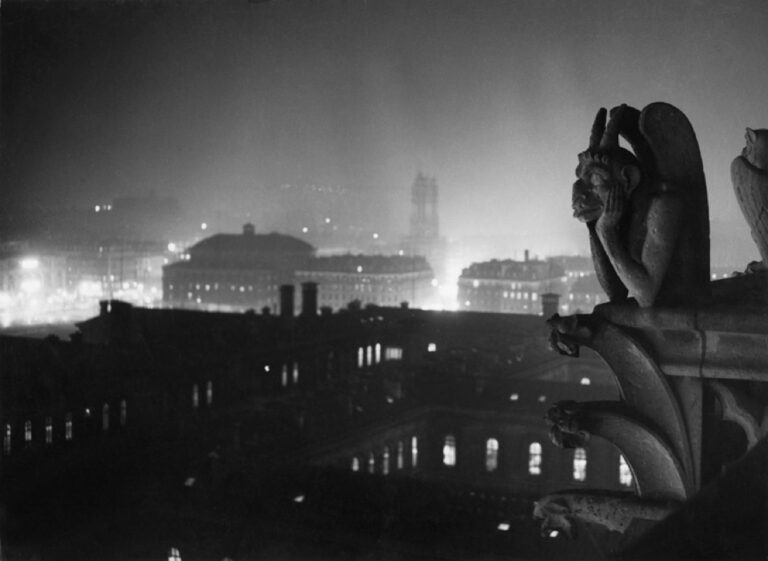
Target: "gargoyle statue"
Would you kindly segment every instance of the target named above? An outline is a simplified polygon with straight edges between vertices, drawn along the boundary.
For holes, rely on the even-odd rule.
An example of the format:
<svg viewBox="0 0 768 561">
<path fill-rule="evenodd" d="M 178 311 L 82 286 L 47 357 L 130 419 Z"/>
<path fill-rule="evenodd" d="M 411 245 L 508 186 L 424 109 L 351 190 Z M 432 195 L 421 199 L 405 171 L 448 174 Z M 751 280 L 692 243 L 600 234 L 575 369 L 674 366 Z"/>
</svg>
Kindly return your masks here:
<svg viewBox="0 0 768 561">
<path fill-rule="evenodd" d="M 558 447 L 570 449 L 585 446 L 590 437 L 590 433 L 581 427 L 581 409 L 578 403 L 571 401 L 563 401 L 555 404 L 548 411 L 545 418 L 550 427 L 549 432 L 550 440 Z"/>
<path fill-rule="evenodd" d="M 588 149 L 580 154 L 572 196 L 573 215 L 588 226 L 592 255 L 597 277 L 612 303 L 632 298 L 642 307 L 691 305 L 707 300 L 709 287 L 709 225 L 706 186 L 698 144 L 691 126 L 684 114 L 669 104 L 659 102 L 648 105 L 642 112 L 624 105 L 613 109 L 606 126 L 607 111 L 601 108 L 594 122 Z M 627 140 L 635 153 L 619 146 L 619 135 Z"/>
<path fill-rule="evenodd" d="M 644 499 L 625 493 L 620 494 L 609 491 L 586 491 L 560 492 L 545 496 L 534 504 L 533 518 L 542 520 L 541 532 L 542 536 L 549 536 L 552 531 L 562 532 L 566 537 L 571 538 L 575 536 L 574 520 L 578 520 L 603 526 L 609 530 L 624 533 L 634 519 L 657 521 L 662 520 L 680 505 L 673 501 L 659 501 Z"/>
<path fill-rule="evenodd" d="M 754 129 L 746 128 L 746 145 L 741 156 L 736 156 L 731 165 L 731 175 L 733 187 L 743 214 L 749 224 L 753 238 L 758 247 L 763 263 L 763 268 L 768 267 L 768 129 Z"/>
</svg>

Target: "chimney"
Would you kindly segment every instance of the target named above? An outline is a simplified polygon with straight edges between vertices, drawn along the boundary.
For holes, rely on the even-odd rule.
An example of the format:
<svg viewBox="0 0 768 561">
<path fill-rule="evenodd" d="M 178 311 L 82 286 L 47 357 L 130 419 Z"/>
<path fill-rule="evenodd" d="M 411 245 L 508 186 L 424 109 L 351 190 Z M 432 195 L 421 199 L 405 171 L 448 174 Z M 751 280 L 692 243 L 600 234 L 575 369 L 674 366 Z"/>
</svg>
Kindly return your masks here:
<svg viewBox="0 0 768 561">
<path fill-rule="evenodd" d="M 553 293 L 545 293 L 541 294 L 542 314 L 545 318 L 549 319 L 558 312 L 559 308 L 559 301 L 560 295 Z"/>
<path fill-rule="evenodd" d="M 524 261 L 527 263 L 529 260 L 529 251 L 527 248 L 524 252 Z"/>
<path fill-rule="evenodd" d="M 294 315 L 294 285 L 280 285 L 280 316 L 286 318 L 292 318 Z"/>
<path fill-rule="evenodd" d="M 253 224 L 251 223 L 246 223 L 243 227 L 243 235 L 246 236 L 253 236 L 255 233 L 255 229 Z"/>
<path fill-rule="evenodd" d="M 301 284 L 302 288 L 302 306 L 301 315 L 304 317 L 314 317 L 317 315 L 318 303 L 318 285 L 314 282 L 305 282 Z"/>
</svg>

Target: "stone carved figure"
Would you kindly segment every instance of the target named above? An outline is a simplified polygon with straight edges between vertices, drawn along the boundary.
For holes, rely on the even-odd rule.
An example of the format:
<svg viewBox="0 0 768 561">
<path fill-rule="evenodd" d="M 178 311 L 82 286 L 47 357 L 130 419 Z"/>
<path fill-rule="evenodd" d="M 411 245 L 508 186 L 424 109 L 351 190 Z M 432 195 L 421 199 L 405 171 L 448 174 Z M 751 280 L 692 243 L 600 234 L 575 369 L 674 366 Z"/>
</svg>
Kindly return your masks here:
<svg viewBox="0 0 768 561">
<path fill-rule="evenodd" d="M 590 433 L 581 427 L 582 418 L 580 408 L 578 403 L 571 401 L 564 401 L 557 403 L 548 410 L 545 419 L 550 427 L 549 432 L 549 437 L 553 444 L 559 447 L 570 449 L 585 446 L 590 437 Z"/>
<path fill-rule="evenodd" d="M 569 539 L 575 536 L 574 520 L 578 520 L 603 526 L 609 530 L 624 533 L 635 519 L 656 521 L 664 519 L 680 505 L 671 501 L 656 501 L 638 498 L 626 493 L 620 494 L 608 491 L 576 491 L 553 493 L 534 503 L 534 518 L 542 520 L 541 532 L 543 536 L 547 536 L 553 531 L 563 532 Z"/>
<path fill-rule="evenodd" d="M 642 112 L 625 105 L 613 109 L 606 125 L 607 110 L 600 108 L 593 126 L 588 149 L 580 154 L 572 196 L 572 207 L 576 218 L 587 224 L 593 260 L 598 279 L 612 303 L 632 298 L 642 307 L 691 305 L 707 300 L 709 284 L 709 221 L 705 179 L 697 140 L 689 121 L 676 107 L 660 102 L 648 105 Z M 619 146 L 619 135 L 629 143 L 633 152 Z"/>
<path fill-rule="evenodd" d="M 742 211 L 750 227 L 753 238 L 758 247 L 763 263 L 763 268 L 768 267 L 768 129 L 754 129 L 746 128 L 746 145 L 741 156 L 736 156 L 731 165 L 731 175 L 733 187 Z"/>
</svg>

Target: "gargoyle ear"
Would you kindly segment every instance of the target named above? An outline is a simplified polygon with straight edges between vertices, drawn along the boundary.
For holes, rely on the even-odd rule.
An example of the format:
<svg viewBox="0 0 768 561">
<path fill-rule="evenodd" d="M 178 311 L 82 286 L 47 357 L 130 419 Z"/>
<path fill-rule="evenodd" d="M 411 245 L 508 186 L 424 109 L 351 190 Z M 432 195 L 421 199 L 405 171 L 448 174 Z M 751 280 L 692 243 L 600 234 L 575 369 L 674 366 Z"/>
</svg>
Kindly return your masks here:
<svg viewBox="0 0 768 561">
<path fill-rule="evenodd" d="M 756 138 L 756 132 L 752 129 L 748 127 L 746 129 L 746 138 L 751 142 L 755 142 Z"/>
<path fill-rule="evenodd" d="M 639 184 L 641 179 L 641 174 L 638 166 L 629 164 L 622 167 L 621 173 L 626 185 L 626 194 L 628 198 Z"/>
</svg>

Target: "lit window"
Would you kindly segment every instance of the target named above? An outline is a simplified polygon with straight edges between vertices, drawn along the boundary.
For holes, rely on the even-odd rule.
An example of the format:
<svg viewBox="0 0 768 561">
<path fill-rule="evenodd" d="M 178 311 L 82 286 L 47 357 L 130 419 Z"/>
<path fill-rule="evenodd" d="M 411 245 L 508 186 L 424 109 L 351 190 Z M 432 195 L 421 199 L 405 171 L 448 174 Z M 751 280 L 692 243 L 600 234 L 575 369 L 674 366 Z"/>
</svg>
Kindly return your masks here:
<svg viewBox="0 0 768 561">
<path fill-rule="evenodd" d="M 52 444 L 53 434 L 52 417 L 46 417 L 45 422 L 45 444 Z"/>
<path fill-rule="evenodd" d="M 532 475 L 540 475 L 542 470 L 542 448 L 539 442 L 534 442 L 530 444 L 529 449 L 528 472 Z"/>
<path fill-rule="evenodd" d="M 123 426 L 122 427 L 126 426 L 127 420 L 127 404 L 126 400 L 121 400 L 120 405 L 120 426 Z"/>
<path fill-rule="evenodd" d="M 587 473 L 587 456 L 585 448 L 577 448 L 574 450 L 573 463 L 573 479 L 577 481 L 585 481 Z"/>
<path fill-rule="evenodd" d="M 24 435 L 25 443 L 27 444 L 31 443 L 32 439 L 32 425 L 31 421 L 27 420 L 24 425 Z"/>
<path fill-rule="evenodd" d="M 511 402 L 512 401 L 518 401 L 519 399 L 519 394 L 517 393 L 512 393 L 509 398 Z"/>
<path fill-rule="evenodd" d="M 11 437 L 12 439 L 12 428 L 10 424 L 6 424 L 5 427 L 3 443 L 3 451 L 5 455 L 9 455 L 11 452 L 12 442 Z"/>
<path fill-rule="evenodd" d="M 591 384 L 591 382 L 590 378 L 586 377 L 582 377 L 580 381 L 580 385 L 582 385 L 587 386 Z"/>
<path fill-rule="evenodd" d="M 427 351 L 430 352 L 436 352 L 437 348 L 435 343 L 432 342 L 428 344 Z"/>
<path fill-rule="evenodd" d="M 537 301 L 538 299 L 538 295 L 537 293 L 533 293 L 532 292 L 531 297 L 533 301 Z"/>
<path fill-rule="evenodd" d="M 539 403 L 543 403 L 547 400 L 546 395 L 541 395 L 538 397 L 538 401 Z"/>
<path fill-rule="evenodd" d="M 199 389 L 197 384 L 193 384 L 192 391 L 192 402 L 193 408 L 197 408 L 199 405 Z"/>
<path fill-rule="evenodd" d="M 364 354 L 365 352 L 363 347 L 359 347 L 358 350 L 358 368 L 362 368 L 364 365 Z"/>
<path fill-rule="evenodd" d="M 105 403 L 102 409 L 102 430 L 105 431 L 109 430 L 109 405 Z"/>
<path fill-rule="evenodd" d="M 287 365 L 282 365 L 281 376 L 281 384 L 284 388 L 285 387 L 287 386 L 288 378 L 288 372 Z"/>
<path fill-rule="evenodd" d="M 412 468 L 416 468 L 418 464 L 418 438 L 414 435 L 411 440 L 411 464 Z"/>
<path fill-rule="evenodd" d="M 397 458 L 396 463 L 398 471 L 399 470 L 403 469 L 404 465 L 404 443 L 399 440 L 397 448 Z"/>
<path fill-rule="evenodd" d="M 168 561 L 182 561 L 182 559 L 180 555 L 179 549 L 175 548 L 169 548 L 168 553 Z"/>
<path fill-rule="evenodd" d="M 269 373 L 270 371 L 270 367 L 269 365 L 265 365 L 263 369 L 265 373 Z"/>
<path fill-rule="evenodd" d="M 402 348 L 394 347 L 385 347 L 384 358 L 386 360 L 402 360 L 403 352 Z"/>
<path fill-rule="evenodd" d="M 299 379 L 299 366 L 297 362 L 293 363 L 292 375 L 293 385 L 297 384 Z"/>
<path fill-rule="evenodd" d="M 72 414 L 68 412 L 65 416 L 65 440 L 70 441 L 73 437 L 73 431 Z"/>
<path fill-rule="evenodd" d="M 352 458 L 351 467 L 352 471 L 356 472 L 359 471 L 360 467 L 360 463 L 359 458 L 355 457 Z"/>
<path fill-rule="evenodd" d="M 387 475 L 389 474 L 390 462 L 390 456 L 389 447 L 385 446 L 382 455 L 382 474 Z"/>
<path fill-rule="evenodd" d="M 498 467 L 498 459 L 499 445 L 498 440 L 494 438 L 489 438 L 486 443 L 486 470 L 490 472 L 495 471 Z"/>
<path fill-rule="evenodd" d="M 620 484 L 624 486 L 631 487 L 633 483 L 633 477 L 630 468 L 623 455 L 619 455 L 619 480 Z"/>
<path fill-rule="evenodd" d="M 451 435 L 447 435 L 444 440 L 443 453 L 443 464 L 447 466 L 456 466 L 456 444 L 455 437 Z"/>
<path fill-rule="evenodd" d="M 372 451 L 369 453 L 368 462 L 368 472 L 372 474 L 375 472 L 375 457 Z"/>
<path fill-rule="evenodd" d="M 366 349 L 366 363 L 369 367 L 373 362 L 373 350 L 372 346 L 368 345 Z"/>
<path fill-rule="evenodd" d="M 380 343 L 376 343 L 374 350 L 375 359 L 375 363 L 377 363 L 377 364 L 381 362 L 381 345 Z"/>
</svg>

